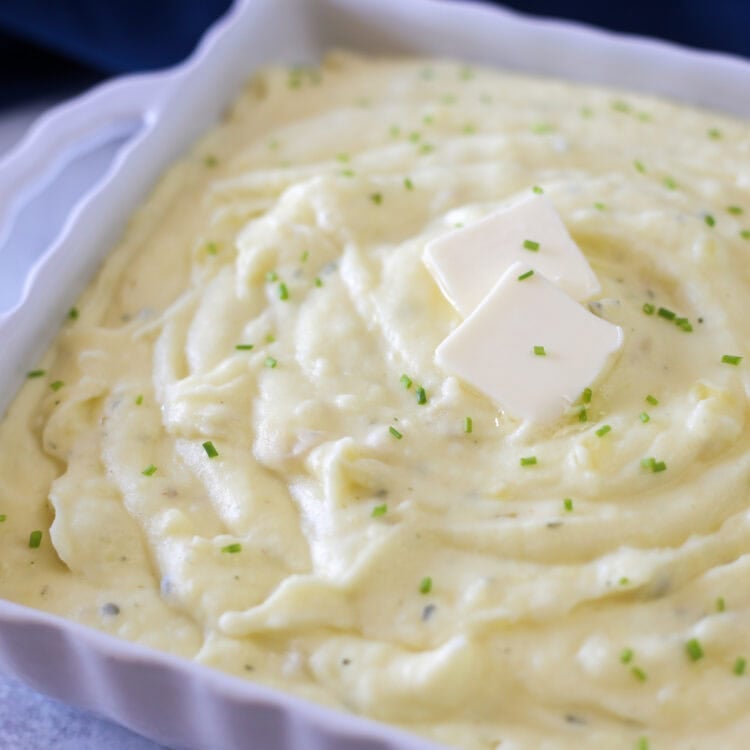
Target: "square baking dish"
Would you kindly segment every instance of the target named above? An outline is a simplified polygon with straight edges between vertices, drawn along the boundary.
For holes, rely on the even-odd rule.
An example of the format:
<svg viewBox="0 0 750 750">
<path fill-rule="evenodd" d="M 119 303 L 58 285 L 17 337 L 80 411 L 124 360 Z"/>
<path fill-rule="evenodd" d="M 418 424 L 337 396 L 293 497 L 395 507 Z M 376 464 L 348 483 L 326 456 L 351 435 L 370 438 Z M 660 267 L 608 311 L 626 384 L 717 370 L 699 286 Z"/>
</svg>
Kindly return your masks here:
<svg viewBox="0 0 750 750">
<path fill-rule="evenodd" d="M 511 69 L 651 93 L 750 118 L 750 63 L 730 56 L 696 52 L 660 42 L 618 36 L 564 22 L 537 20 L 478 4 L 424 0 L 249 0 L 239 3 L 209 31 L 196 53 L 184 64 L 167 72 L 118 79 L 48 113 L 0 166 L 0 384 L 0 413 L 4 412 L 24 378 L 55 337 L 61 316 L 79 295 L 161 173 L 216 121 L 254 70 L 267 63 L 312 63 L 333 46 L 361 52 L 444 56 Z M 372 721 L 347 715 L 126 642 L 37 611 L 0 600 L 0 668 L 37 689 L 108 718 L 167 745 L 207 750 L 255 747 L 282 750 L 317 748 L 428 748 L 436 745 Z"/>
</svg>

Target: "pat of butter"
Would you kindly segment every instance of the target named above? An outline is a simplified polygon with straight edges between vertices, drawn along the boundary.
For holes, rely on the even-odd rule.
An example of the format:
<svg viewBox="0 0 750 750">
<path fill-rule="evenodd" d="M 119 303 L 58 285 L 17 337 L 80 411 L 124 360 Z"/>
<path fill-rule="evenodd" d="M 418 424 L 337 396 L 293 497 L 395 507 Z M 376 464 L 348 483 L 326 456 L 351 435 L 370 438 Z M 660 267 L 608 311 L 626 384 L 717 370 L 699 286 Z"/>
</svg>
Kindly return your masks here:
<svg viewBox="0 0 750 750">
<path fill-rule="evenodd" d="M 537 422 L 548 422 L 556 419 L 600 376 L 623 343 L 623 334 L 621 328 L 597 317 L 537 271 L 527 276 L 531 264 L 516 262 L 505 272 L 485 299 L 464 322 L 443 341 L 435 353 L 438 365 L 484 393 L 515 417 Z"/>
<path fill-rule="evenodd" d="M 500 277 L 513 262 L 520 261 L 527 263 L 556 284 L 576 300 L 582 301 L 599 293 L 600 287 L 596 276 L 581 251 L 569 235 L 565 226 L 551 202 L 543 195 L 532 195 L 500 210 L 469 226 L 451 232 L 430 242 L 426 247 L 424 261 L 446 297 L 464 317 L 468 316 L 484 299 Z"/>
</svg>

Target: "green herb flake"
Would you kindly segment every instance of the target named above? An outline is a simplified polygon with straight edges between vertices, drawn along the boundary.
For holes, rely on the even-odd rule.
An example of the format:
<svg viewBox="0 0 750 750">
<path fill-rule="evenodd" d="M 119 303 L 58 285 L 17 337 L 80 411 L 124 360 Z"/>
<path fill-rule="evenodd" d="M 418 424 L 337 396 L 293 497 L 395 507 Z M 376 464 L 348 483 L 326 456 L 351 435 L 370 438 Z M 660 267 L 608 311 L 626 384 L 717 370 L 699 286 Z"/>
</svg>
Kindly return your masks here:
<svg viewBox="0 0 750 750">
<path fill-rule="evenodd" d="M 631 668 L 631 674 L 639 681 L 644 683 L 647 679 L 647 675 L 645 671 L 639 667 L 635 666 Z"/>
<path fill-rule="evenodd" d="M 79 310 L 75 307 L 71 307 L 69 311 L 68 312 L 68 318 L 71 320 L 77 320 L 79 317 Z"/>
<path fill-rule="evenodd" d="M 722 134 L 721 131 L 715 128 L 712 128 L 707 131 L 708 136 L 712 139 L 714 140 L 718 140 L 722 138 Z"/>
<path fill-rule="evenodd" d="M 668 176 L 664 178 L 664 183 L 665 187 L 671 190 L 676 190 L 678 186 L 675 180 L 671 177 Z"/>
<path fill-rule="evenodd" d="M 578 416 L 579 422 L 584 423 L 588 421 L 588 416 L 587 409 L 583 406 L 578 413 Z"/>
<path fill-rule="evenodd" d="M 428 399 L 427 400 L 427 395 L 424 387 L 420 386 L 416 390 L 416 395 L 417 403 L 420 405 L 426 404 Z"/>
<path fill-rule="evenodd" d="M 143 475 L 149 477 L 155 474 L 157 470 L 157 467 L 153 464 L 151 464 L 145 468 L 142 472 Z"/>
<path fill-rule="evenodd" d="M 213 256 L 217 255 L 218 251 L 218 247 L 217 243 L 213 242 L 208 242 L 204 247 L 206 253 Z"/>
<path fill-rule="evenodd" d="M 659 307 L 657 311 L 657 315 L 668 320 L 674 320 L 677 314 L 668 309 L 663 307 Z"/>
<path fill-rule="evenodd" d="M 695 638 L 691 638 L 685 645 L 685 652 L 691 661 L 695 662 L 703 658 L 704 652 L 700 642 Z"/>
<path fill-rule="evenodd" d="M 639 416 L 640 421 L 645 424 L 646 423 L 650 422 L 650 417 L 648 413 L 644 412 L 642 412 Z"/>
<path fill-rule="evenodd" d="M 424 595 L 429 594 L 432 590 L 433 582 L 431 577 L 427 576 L 422 579 L 419 586 L 419 592 Z"/>
<path fill-rule="evenodd" d="M 607 424 L 605 424 L 596 430 L 596 435 L 600 437 L 602 437 L 609 433 L 611 430 L 611 426 Z"/>
<path fill-rule="evenodd" d="M 314 280 L 314 285 L 319 288 L 323 286 L 323 283 L 321 278 L 320 277 L 316 277 Z"/>
<path fill-rule="evenodd" d="M 518 281 L 523 281 L 533 276 L 534 275 L 534 271 L 535 270 L 531 269 L 526 272 L 518 276 Z"/>
<path fill-rule="evenodd" d="M 390 425 L 389 429 L 389 433 L 396 439 L 401 440 L 403 436 L 397 429 Z"/>
<path fill-rule="evenodd" d="M 648 738 L 644 737 L 638 739 L 636 746 L 636 750 L 650 750 L 650 746 Z"/>
<path fill-rule="evenodd" d="M 27 379 L 33 379 L 40 378 L 46 375 L 46 370 L 38 369 L 27 372 Z"/>
<path fill-rule="evenodd" d="M 530 456 L 526 457 L 520 457 L 520 466 L 531 466 L 537 464 L 537 456 Z"/>
<path fill-rule="evenodd" d="M 265 340 L 268 343 L 272 343 L 276 341 L 274 334 L 270 333 L 266 335 Z"/>
<path fill-rule="evenodd" d="M 573 500 L 570 498 L 564 498 L 563 502 L 564 510 L 567 512 L 572 512 L 573 510 Z"/>
<path fill-rule="evenodd" d="M 742 356 L 726 354 L 722 356 L 721 362 L 727 364 L 731 365 L 736 366 L 740 364 L 743 358 Z"/>
<path fill-rule="evenodd" d="M 645 397 L 646 402 L 654 406 L 659 404 L 659 401 L 652 395 L 650 394 Z"/>
<path fill-rule="evenodd" d="M 546 356 L 546 351 L 544 346 L 540 345 L 535 345 L 533 348 L 533 352 L 535 356 Z"/>
<path fill-rule="evenodd" d="M 536 185 L 532 187 L 532 191 L 536 194 L 543 194 L 544 192 L 543 188 L 537 185 Z"/>
<path fill-rule="evenodd" d="M 678 317 L 674 319 L 675 325 L 685 332 L 692 332 L 693 328 L 691 324 L 687 318 L 683 317 Z"/>
<path fill-rule="evenodd" d="M 543 135 L 548 134 L 554 132 L 554 127 L 548 123 L 537 123 L 532 125 L 530 129 L 532 133 L 539 135 Z"/>
<path fill-rule="evenodd" d="M 624 664 L 628 664 L 632 661 L 634 657 L 634 653 L 633 649 L 628 647 L 622 650 L 620 654 L 620 661 Z"/>
<path fill-rule="evenodd" d="M 350 156 L 346 153 L 340 153 L 336 155 L 336 160 L 342 163 L 346 163 L 350 161 Z"/>
<path fill-rule="evenodd" d="M 464 417 L 464 434 L 471 434 L 473 431 L 473 419 L 469 416 Z"/>
<path fill-rule="evenodd" d="M 370 200 L 376 205 L 381 205 L 383 200 L 382 194 L 378 192 L 379 193 L 374 193 L 370 195 Z"/>
<path fill-rule="evenodd" d="M 732 670 L 734 674 L 738 676 L 742 676 L 745 672 L 747 663 L 745 658 L 741 657 L 738 657 L 735 662 Z"/>
<path fill-rule="evenodd" d="M 7 519 L 7 515 L 5 514 L 0 514 L 0 523 L 4 523 Z"/>
<path fill-rule="evenodd" d="M 371 517 L 375 518 L 384 516 L 387 513 L 388 507 L 386 503 L 375 506 L 372 510 Z"/>
<path fill-rule="evenodd" d="M 595 202 L 593 205 L 596 210 L 601 211 L 605 211 L 607 207 L 605 206 L 607 205 L 601 202 Z"/>
<path fill-rule="evenodd" d="M 225 546 L 221 550 L 222 553 L 233 554 L 239 553 L 242 549 L 242 545 L 236 542 Z"/>
<path fill-rule="evenodd" d="M 274 282 L 278 280 L 278 274 L 274 271 L 268 271 L 265 276 L 266 281 L 270 282 Z"/>
<path fill-rule="evenodd" d="M 618 584 L 621 586 L 626 586 L 630 584 L 630 579 L 624 576 L 619 579 Z"/>
<path fill-rule="evenodd" d="M 656 309 L 654 305 L 648 302 L 643 304 L 642 308 L 643 312 L 647 315 L 653 315 Z"/>
<path fill-rule="evenodd" d="M 286 284 L 283 282 L 279 284 L 279 300 L 285 301 L 289 299 L 289 293 L 288 288 Z"/>
<path fill-rule="evenodd" d="M 704 221 L 707 226 L 710 227 L 714 227 L 716 223 L 716 221 L 714 217 L 710 214 L 706 214 L 704 217 Z"/>
<path fill-rule="evenodd" d="M 733 205 L 726 208 L 727 212 L 733 215 L 742 215 L 744 212 L 742 207 Z"/>
<path fill-rule="evenodd" d="M 64 382 L 60 380 L 56 380 L 58 381 L 55 381 L 50 384 L 50 388 L 55 392 L 59 391 L 60 389 L 64 387 Z"/>
<path fill-rule="evenodd" d="M 271 369 L 276 368 L 278 363 L 276 359 L 270 356 L 267 356 L 264 362 L 264 366 Z"/>
<path fill-rule="evenodd" d="M 589 107 L 582 107 L 579 111 L 580 116 L 586 119 L 591 119 L 594 115 L 593 110 Z"/>
<path fill-rule="evenodd" d="M 343 169 L 345 170 L 341 170 L 340 175 L 343 177 L 351 178 L 355 176 L 355 172 L 353 170 L 349 169 Z"/>
<path fill-rule="evenodd" d="M 204 166 L 211 168 L 218 166 L 218 160 L 215 155 L 209 154 L 204 157 Z"/>
<path fill-rule="evenodd" d="M 655 473 L 659 473 L 664 471 L 668 468 L 664 461 L 655 461 L 652 466 L 652 471 Z"/>
<path fill-rule="evenodd" d="M 35 530 L 30 533 L 28 545 L 30 549 L 37 549 L 40 547 L 43 535 L 41 530 Z"/>
<path fill-rule="evenodd" d="M 750 240 L 750 229 L 745 229 L 740 231 L 740 237 L 741 237 L 746 240 Z"/>
<path fill-rule="evenodd" d="M 209 459 L 213 459 L 219 455 L 214 445 L 211 441 L 205 441 L 202 445 Z"/>
<path fill-rule="evenodd" d="M 716 601 L 716 610 L 719 612 L 724 612 L 726 609 L 726 603 L 724 597 L 718 597 Z"/>
<path fill-rule="evenodd" d="M 137 406 L 139 406 L 143 404 L 143 396 L 142 394 L 138 394 L 135 399 L 134 401 Z"/>
<path fill-rule="evenodd" d="M 404 186 L 406 190 L 410 190 L 410 191 L 414 189 L 414 185 L 412 181 L 408 176 L 404 180 Z"/>
<path fill-rule="evenodd" d="M 611 103 L 612 109 L 618 112 L 623 113 L 627 113 L 631 112 L 631 106 L 626 102 L 622 100 L 616 100 Z"/>
<path fill-rule="evenodd" d="M 523 241 L 523 248 L 534 252 L 538 251 L 540 247 L 540 243 L 532 240 L 527 239 Z"/>
<path fill-rule="evenodd" d="M 400 381 L 404 388 L 409 389 L 411 388 L 413 382 L 411 378 L 407 375 L 406 374 L 402 374 Z"/>
<path fill-rule="evenodd" d="M 305 263 L 309 258 L 309 251 L 305 250 L 301 255 L 300 258 L 300 262 Z"/>
<path fill-rule="evenodd" d="M 237 344 L 235 347 L 236 350 L 241 351 L 249 351 L 253 349 L 255 345 L 251 344 Z"/>
<path fill-rule="evenodd" d="M 636 159 L 633 163 L 634 168 L 640 173 L 642 173 L 642 174 L 646 172 L 646 168 L 644 164 L 640 161 Z"/>
<path fill-rule="evenodd" d="M 584 404 L 588 404 L 591 403 L 593 393 L 591 388 L 587 387 L 582 391 L 581 399 Z"/>
</svg>

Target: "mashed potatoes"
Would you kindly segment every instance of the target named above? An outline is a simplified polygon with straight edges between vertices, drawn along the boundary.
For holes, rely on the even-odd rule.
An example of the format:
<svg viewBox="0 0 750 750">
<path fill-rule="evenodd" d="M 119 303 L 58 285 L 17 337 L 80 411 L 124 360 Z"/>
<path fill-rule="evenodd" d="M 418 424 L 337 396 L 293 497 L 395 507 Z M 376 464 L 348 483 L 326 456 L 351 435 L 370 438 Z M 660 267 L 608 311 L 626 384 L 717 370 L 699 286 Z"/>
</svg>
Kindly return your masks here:
<svg viewBox="0 0 750 750">
<path fill-rule="evenodd" d="M 254 79 L 224 122 L 163 179 L 66 323 L 55 346 L 17 398 L 0 429 L 0 595 L 234 673 L 468 748 L 742 748 L 750 731 L 750 588 L 750 441 L 745 354 L 750 347 L 750 128 L 748 124 L 641 96 L 473 69 L 443 61 L 371 60 L 336 54 L 319 70 L 269 69 Z M 474 221 L 536 186 L 549 196 L 603 284 L 592 310 L 625 331 L 624 351 L 606 380 L 552 427 L 515 421 L 435 366 L 434 349 L 460 321 L 421 262 L 426 242 L 458 225 Z"/>
</svg>

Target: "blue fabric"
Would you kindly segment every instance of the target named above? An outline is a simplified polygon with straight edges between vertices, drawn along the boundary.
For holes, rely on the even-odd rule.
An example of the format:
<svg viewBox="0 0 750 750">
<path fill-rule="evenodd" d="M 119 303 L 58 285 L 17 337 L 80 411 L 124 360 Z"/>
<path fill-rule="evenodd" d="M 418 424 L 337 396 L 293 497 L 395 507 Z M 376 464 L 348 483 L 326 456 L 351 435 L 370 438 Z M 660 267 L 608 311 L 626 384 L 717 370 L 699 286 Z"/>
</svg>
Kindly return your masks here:
<svg viewBox="0 0 750 750">
<path fill-rule="evenodd" d="M 0 0 L 0 107 L 54 88 L 76 85 L 110 75 L 171 65 L 181 60 L 192 50 L 207 26 L 226 11 L 231 0 Z M 659 37 L 698 47 L 731 52 L 750 58 L 750 0 L 631 0 L 624 2 L 609 0 L 508 0 L 503 4 L 527 13 L 578 20 L 614 30 Z"/>
</svg>

